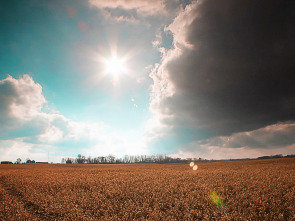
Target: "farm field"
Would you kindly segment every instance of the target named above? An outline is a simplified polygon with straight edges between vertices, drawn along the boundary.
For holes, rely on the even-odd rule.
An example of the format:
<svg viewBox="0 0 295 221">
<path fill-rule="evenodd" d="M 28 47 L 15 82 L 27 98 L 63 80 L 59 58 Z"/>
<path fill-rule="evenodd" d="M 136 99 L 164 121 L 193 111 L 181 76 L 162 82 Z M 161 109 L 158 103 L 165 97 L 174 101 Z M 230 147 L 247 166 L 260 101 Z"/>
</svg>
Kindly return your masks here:
<svg viewBox="0 0 295 221">
<path fill-rule="evenodd" d="M 198 168 L 195 172 L 188 164 L 162 164 L 92 165 L 81 165 L 77 164 L 67 165 L 0 165 L 0 220 L 295 220 L 295 158 L 280 159 L 209 163 L 198 163 Z"/>
</svg>

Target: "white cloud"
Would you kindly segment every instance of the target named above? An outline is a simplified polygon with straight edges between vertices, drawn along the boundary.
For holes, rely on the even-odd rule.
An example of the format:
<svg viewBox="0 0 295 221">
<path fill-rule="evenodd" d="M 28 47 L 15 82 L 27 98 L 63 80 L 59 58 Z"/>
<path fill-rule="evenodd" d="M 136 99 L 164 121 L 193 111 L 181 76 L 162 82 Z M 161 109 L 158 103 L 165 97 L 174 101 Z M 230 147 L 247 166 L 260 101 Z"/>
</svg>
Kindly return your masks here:
<svg viewBox="0 0 295 221">
<path fill-rule="evenodd" d="M 41 112 L 42 107 L 46 102 L 46 100 L 42 93 L 42 88 L 40 84 L 34 82 L 30 76 L 25 73 L 23 76 L 17 79 L 14 78 L 9 75 L 4 79 L 0 81 L 0 121 L 2 125 L 0 132 L 9 128 L 12 128 L 19 125 L 29 121 Z"/>
<path fill-rule="evenodd" d="M 136 131 L 132 132 L 132 131 L 128 133 L 130 134 L 120 135 L 115 133 L 111 133 L 105 136 L 89 148 L 82 148 L 83 152 L 86 156 L 90 155 L 91 156 L 105 156 L 110 154 L 114 155 L 119 158 L 119 157 L 123 157 L 125 155 L 140 155 L 149 154 L 148 145 L 147 147 L 146 143 Z"/>
<path fill-rule="evenodd" d="M 102 123 L 79 122 L 75 121 L 69 121 L 67 126 L 67 130 L 69 131 L 66 138 L 69 139 L 79 140 L 85 138 L 86 138 L 89 140 L 98 140 L 105 136 L 107 129 L 106 125 L 105 125 Z"/>
<path fill-rule="evenodd" d="M 56 147 L 52 146 L 53 145 L 41 144 L 34 144 L 26 142 L 23 138 L 16 138 L 14 139 L 4 140 L 0 140 L 0 151 L 1 149 L 0 161 L 11 160 L 9 161 L 15 162 L 17 158 L 21 158 L 23 163 L 28 158 L 32 160 L 39 161 L 47 162 L 48 160 L 48 152 L 52 153 L 56 152 Z M 50 156 L 50 162 L 60 162 L 60 157 Z"/>
<path fill-rule="evenodd" d="M 18 78 L 14 78 L 10 76 L 0 81 L 0 92 L 2 92 L 0 98 L 0 105 L 1 109 L 0 121 L 9 126 L 14 121 L 13 127 L 0 127 L 0 140 L 1 160 L 14 160 L 20 156 L 23 160 L 28 157 L 40 161 L 45 161 L 48 152 L 55 152 L 55 156 L 50 159 L 54 162 L 59 162 L 67 149 L 60 145 L 61 142 L 79 143 L 81 146 L 76 149 L 71 149 L 71 153 L 78 151 L 83 151 L 82 154 L 95 156 L 99 155 L 114 154 L 119 155 L 129 154 L 146 153 L 147 149 L 138 131 L 125 131 L 124 134 L 118 134 L 102 122 L 84 122 L 74 121 L 64 116 L 55 110 L 50 110 L 48 107 L 45 113 L 42 108 L 47 103 L 42 91 L 42 86 L 34 81 L 31 76 L 24 74 Z M 31 131 L 28 136 L 28 130 Z"/>
<path fill-rule="evenodd" d="M 39 141 L 45 143 L 54 143 L 63 140 L 64 133 L 63 132 L 61 129 L 53 125 L 49 125 L 45 130 L 44 133 L 41 134 L 37 136 Z"/>
<path fill-rule="evenodd" d="M 164 1 L 162 0 L 139 0 L 141 1 L 135 0 L 89 0 L 90 5 L 103 9 L 104 8 L 111 8 L 109 9 L 120 8 L 126 10 L 135 10 L 140 14 L 144 16 L 155 15 L 155 14 L 164 13 L 166 12 L 165 7 Z"/>
<path fill-rule="evenodd" d="M 83 138 L 88 138 L 93 139 L 93 138 L 103 134 L 103 124 L 99 125 L 96 123 L 88 123 L 72 121 L 56 111 L 47 110 L 49 113 L 43 111 L 42 108 L 47 102 L 42 92 L 42 86 L 34 81 L 28 74 L 25 74 L 16 79 L 10 76 L 0 81 L 0 90 L 6 93 L 1 93 L 0 106 L 2 109 L 2 113 L 0 117 L 0 121 L 8 125 L 13 121 L 14 122 L 14 128 L 9 127 L 9 130 L 18 129 L 23 126 L 32 128 L 36 130 L 34 137 L 41 142 L 46 143 L 54 143 L 69 139 L 73 139 L 77 140 Z M 0 130 L 4 133 L 8 128 L 2 128 Z"/>
<path fill-rule="evenodd" d="M 182 47 L 190 48 L 194 48 L 195 45 L 191 44 L 187 39 L 187 36 L 189 32 L 189 29 L 192 24 L 197 17 L 198 15 L 199 14 L 194 12 L 195 8 L 198 7 L 198 2 L 193 2 L 192 4 L 188 5 L 183 9 L 169 26 L 165 28 L 165 32 L 166 31 L 173 33 L 174 41 L 174 47 L 177 48 L 184 48 Z"/>
<path fill-rule="evenodd" d="M 111 19 L 112 19 L 117 22 L 126 22 L 136 24 L 140 23 L 139 22 L 139 20 L 132 15 L 126 15 L 118 14 L 120 15 L 112 14 L 113 13 L 107 10 L 103 10 L 103 13 L 106 18 Z"/>
</svg>

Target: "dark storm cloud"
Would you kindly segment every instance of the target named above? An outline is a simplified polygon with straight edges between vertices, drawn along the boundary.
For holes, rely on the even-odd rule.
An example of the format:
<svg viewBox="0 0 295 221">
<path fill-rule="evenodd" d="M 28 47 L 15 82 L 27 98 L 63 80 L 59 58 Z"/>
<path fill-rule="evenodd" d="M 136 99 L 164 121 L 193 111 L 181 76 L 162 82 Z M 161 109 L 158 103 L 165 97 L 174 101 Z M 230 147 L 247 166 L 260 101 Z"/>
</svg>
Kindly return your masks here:
<svg viewBox="0 0 295 221">
<path fill-rule="evenodd" d="M 271 148 L 284 147 L 295 144 L 295 124 L 290 122 L 288 123 L 280 123 L 272 125 L 267 126 L 264 128 L 262 128 L 248 132 L 243 132 L 235 133 L 230 136 L 226 137 L 226 136 L 212 138 L 204 142 L 208 146 L 221 146 L 225 148 L 244 148 L 242 147 L 251 148 Z"/>
<path fill-rule="evenodd" d="M 167 28 L 174 34 L 175 46 L 170 55 L 164 56 L 161 66 L 151 75 L 155 82 L 153 93 L 161 93 L 163 82 L 169 82 L 173 89 L 168 96 L 158 96 L 157 100 L 151 106 L 154 111 L 163 115 L 175 116 L 164 122 L 175 127 L 192 127 L 203 133 L 208 137 L 229 135 L 236 132 L 249 131 L 264 127 L 268 125 L 295 119 L 295 64 L 294 60 L 295 54 L 295 1 L 237 1 L 233 0 L 221 1 L 198 1 L 188 8 Z"/>
</svg>

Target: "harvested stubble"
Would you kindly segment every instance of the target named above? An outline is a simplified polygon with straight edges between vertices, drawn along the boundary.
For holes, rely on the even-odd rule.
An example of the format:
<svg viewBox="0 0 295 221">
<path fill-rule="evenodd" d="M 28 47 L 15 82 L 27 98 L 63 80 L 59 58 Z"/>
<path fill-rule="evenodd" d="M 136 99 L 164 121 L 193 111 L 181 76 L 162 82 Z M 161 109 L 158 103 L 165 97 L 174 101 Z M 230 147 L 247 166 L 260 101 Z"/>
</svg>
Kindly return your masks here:
<svg viewBox="0 0 295 221">
<path fill-rule="evenodd" d="M 269 160 L 211 163 L 198 163 L 198 171 L 193 171 L 188 164 L 171 164 L 165 165 L 145 164 L 123 165 L 0 165 L 0 220 L 217 220 L 295 220 L 295 158 Z M 218 194 L 224 205 L 221 209 L 213 202 L 209 194 L 213 192 Z"/>
</svg>

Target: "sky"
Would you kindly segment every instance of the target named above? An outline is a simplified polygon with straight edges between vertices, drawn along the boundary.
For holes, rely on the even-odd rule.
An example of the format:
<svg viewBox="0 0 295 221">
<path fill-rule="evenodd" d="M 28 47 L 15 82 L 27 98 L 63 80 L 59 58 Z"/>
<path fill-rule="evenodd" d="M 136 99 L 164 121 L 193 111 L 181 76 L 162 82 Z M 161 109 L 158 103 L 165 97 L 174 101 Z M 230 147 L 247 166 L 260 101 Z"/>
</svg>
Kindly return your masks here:
<svg viewBox="0 0 295 221">
<path fill-rule="evenodd" d="M 218 159 L 252 158 L 267 155 L 284 154 L 295 154 L 295 15 L 295 2 L 266 0 L 257 1 L 213 0 L 35 0 L 0 1 L 0 160 L 16 161 L 17 158 L 40 161 L 61 162 L 62 157 L 75 157 L 79 154 L 95 157 L 111 154 L 116 156 L 149 154 L 164 154 L 172 157 Z"/>
</svg>

